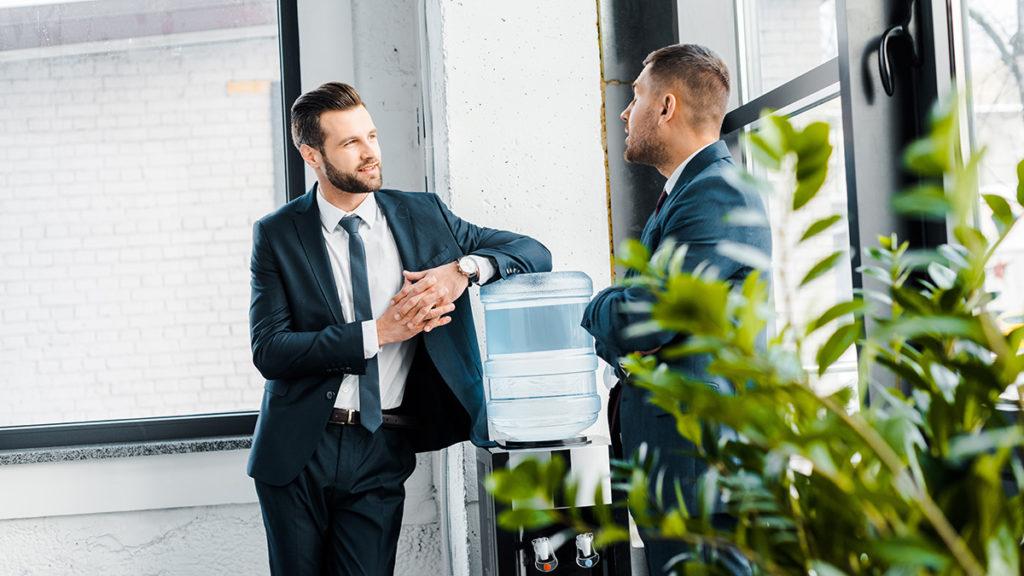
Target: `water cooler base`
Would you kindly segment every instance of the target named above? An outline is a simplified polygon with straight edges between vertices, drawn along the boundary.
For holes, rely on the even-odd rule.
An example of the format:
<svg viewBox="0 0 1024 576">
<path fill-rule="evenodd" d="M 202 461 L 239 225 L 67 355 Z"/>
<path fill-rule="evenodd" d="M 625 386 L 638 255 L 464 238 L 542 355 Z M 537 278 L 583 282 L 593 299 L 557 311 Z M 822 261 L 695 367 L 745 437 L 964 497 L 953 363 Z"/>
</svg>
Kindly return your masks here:
<svg viewBox="0 0 1024 576">
<path fill-rule="evenodd" d="M 482 569 L 483 576 L 534 576 L 545 574 L 584 576 L 631 576 L 629 543 L 624 543 L 599 550 L 597 560 L 589 566 L 580 566 L 577 562 L 577 547 L 572 537 L 554 551 L 555 561 L 538 562 L 532 542 L 537 538 L 550 537 L 554 544 L 557 534 L 563 532 L 565 526 L 551 526 L 540 530 L 509 532 L 497 527 L 497 517 L 505 509 L 505 505 L 497 501 L 483 488 L 483 481 L 492 471 L 509 467 L 526 455 L 541 458 L 562 457 L 570 470 L 590 467 L 572 465 L 575 459 L 578 464 L 597 453 L 608 453 L 608 441 L 604 438 L 581 438 L 551 443 L 508 443 L 503 447 L 477 448 L 477 470 L 478 474 Z M 592 518 L 593 506 L 579 508 L 585 518 Z"/>
</svg>

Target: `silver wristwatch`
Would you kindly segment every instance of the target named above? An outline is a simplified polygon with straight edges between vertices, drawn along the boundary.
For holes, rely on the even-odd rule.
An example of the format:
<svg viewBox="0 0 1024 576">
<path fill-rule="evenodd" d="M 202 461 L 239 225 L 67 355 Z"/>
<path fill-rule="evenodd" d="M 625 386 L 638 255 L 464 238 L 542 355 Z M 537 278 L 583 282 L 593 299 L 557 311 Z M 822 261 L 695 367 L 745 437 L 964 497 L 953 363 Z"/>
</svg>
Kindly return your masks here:
<svg viewBox="0 0 1024 576">
<path fill-rule="evenodd" d="M 476 284 L 479 280 L 479 267 L 477 261 L 473 258 L 469 256 L 463 256 L 456 261 L 459 272 L 468 278 L 470 282 Z"/>
</svg>

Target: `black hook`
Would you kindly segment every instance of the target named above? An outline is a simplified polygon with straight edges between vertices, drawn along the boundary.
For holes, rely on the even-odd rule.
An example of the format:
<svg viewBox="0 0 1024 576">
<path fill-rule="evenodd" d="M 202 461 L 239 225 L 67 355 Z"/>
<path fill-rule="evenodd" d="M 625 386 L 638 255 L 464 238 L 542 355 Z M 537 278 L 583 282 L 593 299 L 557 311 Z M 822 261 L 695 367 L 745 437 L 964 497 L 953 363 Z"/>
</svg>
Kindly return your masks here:
<svg viewBox="0 0 1024 576">
<path fill-rule="evenodd" d="M 890 52 L 890 42 L 895 39 L 906 39 L 909 45 L 911 53 L 911 62 L 914 67 L 919 67 L 921 61 L 916 39 L 911 29 L 916 12 L 915 8 L 916 0 L 910 0 L 908 13 L 904 21 L 890 28 L 883 33 L 878 47 L 879 72 L 883 88 L 887 95 L 891 97 L 894 93 L 894 81 L 892 73 L 892 56 Z"/>
</svg>

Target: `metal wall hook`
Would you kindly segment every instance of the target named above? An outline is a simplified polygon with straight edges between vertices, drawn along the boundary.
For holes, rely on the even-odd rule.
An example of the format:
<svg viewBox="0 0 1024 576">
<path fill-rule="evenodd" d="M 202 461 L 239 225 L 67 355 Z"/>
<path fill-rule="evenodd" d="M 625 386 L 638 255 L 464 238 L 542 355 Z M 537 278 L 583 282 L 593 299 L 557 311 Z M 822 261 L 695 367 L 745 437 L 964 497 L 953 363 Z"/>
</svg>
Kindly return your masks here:
<svg viewBox="0 0 1024 576">
<path fill-rule="evenodd" d="M 911 51 L 911 66 L 918 67 L 921 63 L 921 59 L 917 40 L 914 34 L 914 23 L 916 15 L 916 0 L 910 0 L 908 12 L 904 21 L 890 28 L 884 32 L 879 43 L 878 51 L 879 71 L 884 91 L 889 97 L 893 96 L 895 87 L 892 72 L 892 55 L 890 50 L 892 40 L 905 39 Z"/>
</svg>

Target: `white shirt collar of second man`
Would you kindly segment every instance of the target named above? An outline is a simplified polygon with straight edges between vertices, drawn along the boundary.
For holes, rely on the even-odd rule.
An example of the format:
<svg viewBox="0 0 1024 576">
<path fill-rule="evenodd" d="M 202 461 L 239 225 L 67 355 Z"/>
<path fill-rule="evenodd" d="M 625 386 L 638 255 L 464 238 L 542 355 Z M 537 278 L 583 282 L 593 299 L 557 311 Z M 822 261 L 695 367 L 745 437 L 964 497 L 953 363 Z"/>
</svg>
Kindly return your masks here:
<svg viewBox="0 0 1024 576">
<path fill-rule="evenodd" d="M 316 197 L 320 213 L 321 222 L 324 228 L 329 232 L 333 232 L 337 227 L 341 219 L 347 216 L 354 214 L 360 217 L 367 226 L 372 229 L 377 220 L 378 212 L 378 205 L 375 198 L 375 194 L 371 193 L 367 195 L 362 203 L 352 212 L 347 212 L 330 203 L 322 194 L 318 187 Z"/>
<path fill-rule="evenodd" d="M 679 165 L 670 176 L 666 182 L 664 188 L 666 194 L 671 194 L 683 171 L 690 161 L 698 154 L 715 142 L 711 142 L 703 146 L 694 152 Z"/>
</svg>

